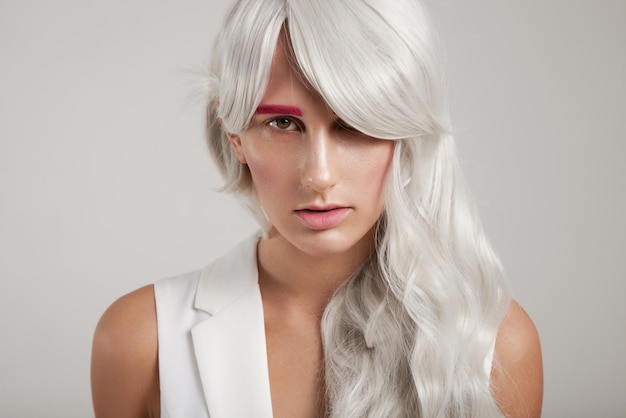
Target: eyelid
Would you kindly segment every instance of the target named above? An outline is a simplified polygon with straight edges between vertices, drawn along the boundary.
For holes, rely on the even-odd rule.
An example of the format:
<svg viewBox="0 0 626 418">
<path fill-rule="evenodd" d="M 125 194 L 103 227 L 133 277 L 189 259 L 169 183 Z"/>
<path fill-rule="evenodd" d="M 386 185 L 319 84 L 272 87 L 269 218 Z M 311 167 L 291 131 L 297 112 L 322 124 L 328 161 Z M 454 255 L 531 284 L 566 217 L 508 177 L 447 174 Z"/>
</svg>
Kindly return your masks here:
<svg viewBox="0 0 626 418">
<path fill-rule="evenodd" d="M 336 125 L 340 128 L 350 132 L 361 134 L 362 134 L 362 132 L 344 121 L 340 119 L 337 119 L 336 121 Z"/>
</svg>

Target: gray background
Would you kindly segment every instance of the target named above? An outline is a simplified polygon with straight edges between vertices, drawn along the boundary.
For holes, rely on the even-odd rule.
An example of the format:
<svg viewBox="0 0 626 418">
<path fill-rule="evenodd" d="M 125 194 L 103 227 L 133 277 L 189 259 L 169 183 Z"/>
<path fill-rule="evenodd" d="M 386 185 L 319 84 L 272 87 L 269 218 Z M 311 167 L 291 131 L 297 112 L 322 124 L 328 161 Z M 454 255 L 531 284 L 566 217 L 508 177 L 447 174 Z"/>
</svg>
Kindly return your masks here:
<svg viewBox="0 0 626 418">
<path fill-rule="evenodd" d="M 212 191 L 221 183 L 205 150 L 202 134 L 202 93 L 198 76 L 205 67 L 216 26 L 227 8 L 223 1 L 154 1 L 0 0 L 0 417 L 90 417 L 89 361 L 92 332 L 101 313 L 118 296 L 162 277 L 198 268 L 256 228 L 252 221 L 231 198 Z M 545 368 L 544 417 L 625 417 L 626 341 L 625 267 L 624 124 L 626 109 L 625 2 L 617 0 L 532 0 L 513 2 L 490 0 L 429 0 L 447 51 L 452 109 L 462 159 L 489 234 L 502 257 L 519 300 L 534 319 L 542 337 Z"/>
</svg>

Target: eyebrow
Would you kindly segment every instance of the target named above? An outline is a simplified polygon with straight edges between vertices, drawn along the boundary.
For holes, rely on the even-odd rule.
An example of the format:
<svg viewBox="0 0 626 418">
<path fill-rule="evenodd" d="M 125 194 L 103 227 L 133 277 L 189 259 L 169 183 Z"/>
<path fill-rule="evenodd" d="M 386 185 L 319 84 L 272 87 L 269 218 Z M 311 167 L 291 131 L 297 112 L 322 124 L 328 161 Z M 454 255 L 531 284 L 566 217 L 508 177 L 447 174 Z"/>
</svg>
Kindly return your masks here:
<svg viewBox="0 0 626 418">
<path fill-rule="evenodd" d="M 302 112 L 300 108 L 294 106 L 282 105 L 268 104 L 270 105 L 260 105 L 256 110 L 255 114 L 261 115 L 262 114 L 281 114 L 297 116 L 302 116 Z"/>
</svg>

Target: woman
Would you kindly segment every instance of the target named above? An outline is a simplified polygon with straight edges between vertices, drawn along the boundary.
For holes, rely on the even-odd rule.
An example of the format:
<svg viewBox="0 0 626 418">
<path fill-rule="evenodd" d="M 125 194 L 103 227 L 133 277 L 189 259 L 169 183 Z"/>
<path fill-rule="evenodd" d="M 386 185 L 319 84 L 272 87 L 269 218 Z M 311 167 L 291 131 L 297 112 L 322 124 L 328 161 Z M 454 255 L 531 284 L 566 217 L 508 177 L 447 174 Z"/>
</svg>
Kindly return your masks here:
<svg viewBox="0 0 626 418">
<path fill-rule="evenodd" d="M 450 129 L 435 39 L 421 5 L 414 0 L 240 0 L 229 15 L 216 42 L 209 85 L 208 142 L 230 190 L 242 196 L 265 228 L 262 236 L 254 236 L 198 272 L 163 280 L 121 298 L 103 315 L 95 334 L 92 364 L 92 384 L 96 417 L 169 417 L 539 417 L 541 408 L 542 370 L 538 336 L 531 320 L 510 297 L 500 264 L 487 243 L 460 174 Z"/>
</svg>

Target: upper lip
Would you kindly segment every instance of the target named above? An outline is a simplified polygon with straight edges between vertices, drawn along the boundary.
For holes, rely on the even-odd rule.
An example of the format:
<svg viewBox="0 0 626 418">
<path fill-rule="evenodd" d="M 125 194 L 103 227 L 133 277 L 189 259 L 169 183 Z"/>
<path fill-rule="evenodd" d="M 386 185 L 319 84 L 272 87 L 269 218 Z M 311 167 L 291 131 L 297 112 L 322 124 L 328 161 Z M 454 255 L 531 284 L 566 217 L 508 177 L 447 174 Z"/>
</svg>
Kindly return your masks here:
<svg viewBox="0 0 626 418">
<path fill-rule="evenodd" d="M 300 210 L 321 211 L 328 211 L 336 209 L 345 208 L 346 208 L 346 206 L 338 204 L 328 204 L 322 205 L 314 204 L 311 204 L 302 206 L 296 208 L 296 211 Z"/>
</svg>

